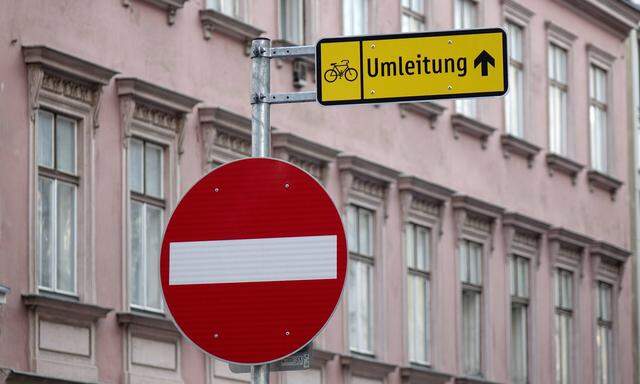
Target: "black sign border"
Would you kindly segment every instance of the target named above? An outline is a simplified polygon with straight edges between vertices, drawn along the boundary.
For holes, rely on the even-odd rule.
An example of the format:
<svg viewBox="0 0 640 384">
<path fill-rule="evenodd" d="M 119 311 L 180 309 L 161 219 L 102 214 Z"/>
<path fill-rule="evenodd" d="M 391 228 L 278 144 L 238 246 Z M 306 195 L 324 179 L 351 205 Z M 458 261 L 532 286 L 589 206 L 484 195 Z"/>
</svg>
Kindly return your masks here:
<svg viewBox="0 0 640 384">
<path fill-rule="evenodd" d="M 502 96 L 506 94 L 509 88 L 508 79 L 508 61 L 507 40 L 506 31 L 502 28 L 495 27 L 491 28 L 440 31 L 428 32 L 387 34 L 379 35 L 368 35 L 341 37 L 324 38 L 319 40 L 316 44 L 315 73 L 316 71 L 316 92 L 317 100 L 322 106 L 390 103 L 447 99 L 472 98 L 492 96 Z M 322 74 L 320 62 L 321 58 L 321 47 L 323 43 L 346 42 L 350 42 L 355 41 L 360 42 L 360 65 L 361 73 L 363 68 L 362 57 L 362 41 L 397 39 L 405 38 L 428 37 L 458 35 L 466 35 L 485 34 L 488 33 L 502 33 L 503 63 L 503 76 L 504 90 L 495 92 L 482 92 L 458 94 L 445 94 L 422 96 L 364 99 L 363 75 L 360 73 L 360 81 L 361 99 L 357 100 L 347 100 L 325 101 L 322 98 Z"/>
</svg>

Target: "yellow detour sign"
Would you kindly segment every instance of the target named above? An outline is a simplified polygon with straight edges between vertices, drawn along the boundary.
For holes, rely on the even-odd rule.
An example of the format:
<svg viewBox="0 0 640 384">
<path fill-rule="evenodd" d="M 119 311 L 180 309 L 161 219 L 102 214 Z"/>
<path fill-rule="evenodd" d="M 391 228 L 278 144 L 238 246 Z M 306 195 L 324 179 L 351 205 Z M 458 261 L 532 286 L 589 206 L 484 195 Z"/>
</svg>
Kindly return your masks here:
<svg viewBox="0 0 640 384">
<path fill-rule="evenodd" d="M 316 46 L 317 100 L 324 105 L 374 103 L 505 95 L 508 87 L 506 37 L 504 30 L 498 28 L 484 29 L 350 37 L 321 39 Z"/>
</svg>

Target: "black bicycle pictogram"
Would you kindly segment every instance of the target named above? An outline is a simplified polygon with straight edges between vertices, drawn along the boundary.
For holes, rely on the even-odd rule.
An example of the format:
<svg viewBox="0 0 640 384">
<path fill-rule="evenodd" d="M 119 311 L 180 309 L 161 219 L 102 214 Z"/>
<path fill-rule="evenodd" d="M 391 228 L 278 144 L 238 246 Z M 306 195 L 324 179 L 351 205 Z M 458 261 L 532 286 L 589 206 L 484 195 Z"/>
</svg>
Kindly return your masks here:
<svg viewBox="0 0 640 384">
<path fill-rule="evenodd" d="M 340 78 L 344 78 L 349 81 L 354 81 L 358 76 L 358 71 L 354 68 L 349 66 L 349 60 L 341 60 L 340 64 L 336 63 L 331 63 L 331 67 L 324 74 L 324 78 L 327 82 L 331 83 Z"/>
</svg>

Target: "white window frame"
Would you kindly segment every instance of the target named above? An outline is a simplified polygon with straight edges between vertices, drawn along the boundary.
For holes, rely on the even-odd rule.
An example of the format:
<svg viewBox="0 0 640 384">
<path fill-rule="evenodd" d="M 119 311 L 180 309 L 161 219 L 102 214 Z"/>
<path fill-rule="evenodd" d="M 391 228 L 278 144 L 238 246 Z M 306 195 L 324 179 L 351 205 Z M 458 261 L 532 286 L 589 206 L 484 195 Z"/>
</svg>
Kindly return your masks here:
<svg viewBox="0 0 640 384">
<path fill-rule="evenodd" d="M 426 0 L 416 0 L 420 3 L 422 3 L 422 13 L 412 8 L 412 4 L 413 0 L 399 0 L 400 8 L 400 31 L 404 33 L 407 32 L 422 32 L 428 30 L 427 19 L 427 12 L 428 14 L 427 6 L 432 3 L 432 1 Z M 422 29 L 414 30 L 405 30 L 404 25 L 402 21 L 404 17 L 407 17 L 422 24 Z M 405 6 L 402 2 L 407 1 L 409 2 L 409 7 Z"/>
<path fill-rule="evenodd" d="M 243 21 L 248 19 L 249 9 L 249 4 L 252 3 L 245 0 L 204 0 L 204 9 L 210 9 L 223 14 Z M 223 11 L 224 7 L 224 3 L 232 3 L 236 4 L 234 6 L 234 14 L 230 14 Z M 220 9 L 217 9 L 216 4 L 221 4 Z"/>
<path fill-rule="evenodd" d="M 616 285 L 610 281 L 605 281 L 597 278 L 595 286 L 595 295 L 596 323 L 595 338 L 596 350 L 595 354 L 596 364 L 596 374 L 595 378 L 597 384 L 611 384 L 615 383 L 616 375 L 615 343 L 616 333 L 615 331 L 617 306 L 616 305 Z M 611 364 L 608 366 L 607 379 L 604 383 L 599 375 L 599 362 L 600 356 L 597 346 L 600 328 L 605 328 L 609 330 L 610 333 L 608 361 Z M 607 285 L 610 290 L 609 317 L 608 319 L 602 319 L 600 316 L 600 289 L 602 285 Z"/>
<path fill-rule="evenodd" d="M 455 29 L 468 29 L 479 28 L 482 24 L 483 17 L 482 16 L 484 8 L 483 3 L 476 0 L 455 0 L 451 2 L 453 13 L 453 20 L 452 24 Z M 454 107 L 454 111 L 465 116 L 476 120 L 481 115 L 478 100 L 474 98 L 464 98 L 462 99 L 457 99 L 453 101 Z M 472 4 L 475 8 L 475 19 L 472 25 L 468 26 L 458 24 L 458 13 L 459 6 L 464 3 Z"/>
<path fill-rule="evenodd" d="M 293 16 L 288 8 L 285 7 L 286 3 L 293 0 L 278 0 L 278 11 L 279 31 L 279 35 L 281 39 L 295 45 L 303 45 L 308 41 L 310 41 L 309 34 L 310 32 L 308 27 L 309 23 L 308 21 L 310 12 L 309 1 L 305 0 L 299 0 L 301 8 L 299 16 L 302 20 L 299 20 L 300 26 L 301 38 L 297 40 L 292 39 L 288 34 L 287 30 L 292 20 Z"/>
<path fill-rule="evenodd" d="M 508 253 L 509 261 L 508 273 L 510 286 L 509 295 L 510 322 L 511 320 L 510 332 L 512 328 L 513 317 L 511 316 L 514 306 L 524 307 L 526 311 L 526 318 L 525 316 L 526 328 L 525 338 L 526 344 L 525 356 L 526 372 L 526 378 L 525 383 L 531 382 L 531 355 L 532 351 L 531 344 L 531 329 L 532 331 L 531 321 L 532 317 L 531 312 L 532 290 L 532 270 L 535 274 L 535 266 L 532 258 L 516 252 Z M 520 296 L 516 287 L 516 293 L 512 293 L 512 287 L 513 267 L 517 267 L 515 263 L 519 260 L 526 260 L 528 265 L 527 276 L 527 289 L 526 296 Z M 510 376 L 513 376 L 513 353 L 510 353 Z M 513 345 L 513 339 L 509 337 L 510 352 Z"/>
<path fill-rule="evenodd" d="M 587 83 L 589 88 L 587 115 L 589 138 L 589 163 L 591 168 L 601 173 L 610 174 L 615 166 L 614 162 L 615 158 L 614 153 L 614 147 L 615 131 L 612 120 L 615 113 L 615 100 L 613 100 L 614 93 L 612 91 L 612 78 L 613 64 L 616 58 L 609 53 L 591 44 L 587 44 Z M 597 67 L 605 72 L 605 96 L 606 102 L 604 105 L 606 115 L 604 145 L 605 156 L 604 160 L 605 164 L 604 169 L 598 169 L 593 166 L 593 139 L 590 115 L 592 105 L 596 104 L 602 107 L 601 103 L 597 102 L 591 98 L 590 90 L 591 88 L 591 67 Z"/>
<path fill-rule="evenodd" d="M 376 24 L 374 23 L 375 17 L 375 11 L 377 4 L 377 0 L 341 0 L 341 15 L 342 35 L 349 36 L 356 35 L 360 35 L 371 34 L 374 32 L 372 27 Z M 353 1 L 363 1 L 363 5 L 365 8 L 363 16 L 363 29 L 362 33 L 358 33 L 353 31 L 347 31 L 347 2 L 353 7 Z M 353 20 L 349 21 L 353 23 Z"/>
<path fill-rule="evenodd" d="M 547 113 L 546 120 L 548 128 L 546 133 L 547 135 L 547 146 L 551 152 L 565 158 L 574 158 L 575 154 L 575 141 L 574 114 L 568 112 L 574 110 L 573 100 L 574 74 L 574 54 L 573 46 L 576 36 L 559 26 L 547 21 L 545 24 L 547 32 L 547 36 L 545 56 L 546 96 L 545 95 Z M 550 49 L 552 45 L 556 46 L 566 51 L 566 108 L 567 110 L 564 152 L 551 151 L 551 126 L 550 121 L 551 117 L 550 104 L 550 92 L 551 88 L 550 71 L 548 64 L 550 60 L 549 55 Z"/>
<path fill-rule="evenodd" d="M 554 267 L 553 297 L 554 309 L 553 313 L 554 319 L 554 366 L 556 367 L 554 370 L 554 383 L 561 384 L 558 380 L 558 372 L 557 368 L 559 364 L 557 351 L 559 347 L 555 339 L 555 334 L 559 332 L 557 328 L 557 317 L 563 315 L 569 315 L 571 322 L 571 328 L 568 335 L 569 339 L 568 354 L 569 352 L 568 383 L 563 383 L 564 384 L 574 383 L 576 374 L 575 369 L 575 354 L 574 349 L 576 333 L 576 329 L 578 324 L 576 317 L 577 310 L 576 306 L 577 300 L 577 281 L 578 277 L 575 270 L 562 265 Z M 557 295 L 560 294 L 560 284 L 559 277 L 562 272 L 571 273 L 571 285 L 570 287 L 571 307 L 564 307 L 557 302 Z"/>
</svg>

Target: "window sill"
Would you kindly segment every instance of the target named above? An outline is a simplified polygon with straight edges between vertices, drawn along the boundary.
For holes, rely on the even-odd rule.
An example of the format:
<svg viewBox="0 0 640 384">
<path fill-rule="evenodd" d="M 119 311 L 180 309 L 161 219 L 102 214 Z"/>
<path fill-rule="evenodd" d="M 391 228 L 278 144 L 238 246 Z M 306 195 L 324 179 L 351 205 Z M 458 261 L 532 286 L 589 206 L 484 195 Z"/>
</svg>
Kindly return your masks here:
<svg viewBox="0 0 640 384">
<path fill-rule="evenodd" d="M 431 125 L 431 129 L 435 129 L 434 123 L 437 118 L 443 113 L 446 108 L 436 103 L 427 101 L 428 102 L 424 102 L 400 103 L 399 105 L 401 118 L 405 118 L 407 115 L 407 113 L 413 113 L 423 117 L 430 121 Z"/>
<path fill-rule="evenodd" d="M 144 0 L 167 11 L 167 22 L 170 26 L 174 24 L 177 11 L 178 8 L 183 8 L 184 4 L 187 0 Z M 122 5 L 128 8 L 131 4 L 131 0 L 123 0 Z"/>
<path fill-rule="evenodd" d="M 617 190 L 621 187 L 623 183 L 609 175 L 603 173 L 592 169 L 587 172 L 587 177 L 591 193 L 596 188 L 609 192 L 611 197 L 612 201 L 614 201 Z"/>
<path fill-rule="evenodd" d="M 202 25 L 204 38 L 206 40 L 210 40 L 214 31 L 219 32 L 242 42 L 247 42 L 259 36 L 265 32 L 233 17 L 229 16 L 217 11 L 210 9 L 200 10 L 200 20 Z"/>
<path fill-rule="evenodd" d="M 381 362 L 376 360 L 371 356 L 358 354 L 354 352 L 350 355 L 340 355 L 340 363 L 342 367 L 350 370 L 351 375 L 381 380 L 385 379 L 387 375 L 395 370 L 396 366 L 391 364 Z"/>
<path fill-rule="evenodd" d="M 61 316 L 65 318 L 72 318 L 89 322 L 95 322 L 107 315 L 113 309 L 91 304 L 81 303 L 75 300 L 51 295 L 35 294 L 23 294 L 22 299 L 23 303 L 28 309 L 33 310 L 39 313 Z"/>
<path fill-rule="evenodd" d="M 97 382 L 90 382 L 70 380 L 52 377 L 30 372 L 24 372 L 11 369 L 4 369 L 0 368 L 0 378 L 4 378 L 6 383 L 17 384 L 93 384 Z"/>
<path fill-rule="evenodd" d="M 481 377 L 464 376 L 462 377 L 456 377 L 454 383 L 457 384 L 499 384 L 499 383 L 492 381 L 487 380 Z"/>
<path fill-rule="evenodd" d="M 468 135 L 481 141 L 482 149 L 486 149 L 489 136 L 491 136 L 496 129 L 481 122 L 475 119 L 456 113 L 451 116 L 451 122 L 454 132 L 454 138 L 458 140 L 460 133 Z"/>
<path fill-rule="evenodd" d="M 511 134 L 503 134 L 500 139 L 503 151 L 503 154 L 506 159 L 510 158 L 512 154 L 520 156 L 526 159 L 528 167 L 532 168 L 535 157 L 540 152 L 541 148 L 523 139 Z"/>
<path fill-rule="evenodd" d="M 165 315 L 149 313 L 137 311 L 132 311 L 130 312 L 120 312 L 116 314 L 118 324 L 130 326 L 132 325 L 155 329 L 172 333 L 176 335 L 181 334 L 172 320 L 168 319 Z"/>
<path fill-rule="evenodd" d="M 418 365 L 413 364 L 408 367 L 404 367 L 400 368 L 400 373 L 403 383 L 410 384 L 416 383 L 437 384 L 443 384 L 449 381 L 453 376 L 446 373 L 436 371 L 426 366 Z"/>
<path fill-rule="evenodd" d="M 572 160 L 560 155 L 553 153 L 548 153 L 546 156 L 546 160 L 547 166 L 549 170 L 549 176 L 553 176 L 554 172 L 559 172 L 568 175 L 572 180 L 572 184 L 575 185 L 577 176 L 580 171 L 584 168 L 584 166 Z"/>
</svg>

